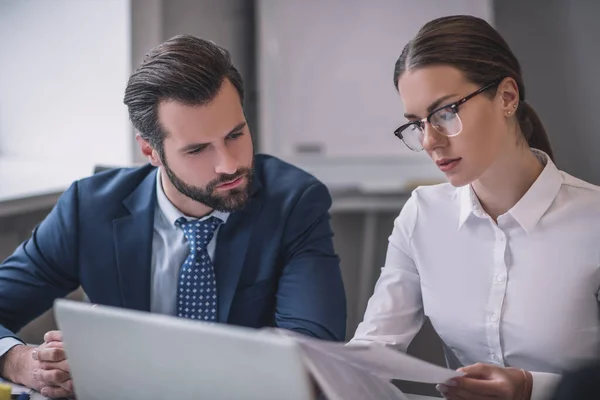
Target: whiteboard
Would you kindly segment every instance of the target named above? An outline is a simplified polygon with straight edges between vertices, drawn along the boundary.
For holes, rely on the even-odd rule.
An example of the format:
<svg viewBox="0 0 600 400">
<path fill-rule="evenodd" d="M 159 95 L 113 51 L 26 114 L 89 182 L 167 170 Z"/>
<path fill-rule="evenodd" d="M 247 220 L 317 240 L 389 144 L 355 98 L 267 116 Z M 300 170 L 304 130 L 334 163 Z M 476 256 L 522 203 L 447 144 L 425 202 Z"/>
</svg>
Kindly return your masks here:
<svg viewBox="0 0 600 400">
<path fill-rule="evenodd" d="M 304 167 L 322 178 L 348 186 L 378 186 L 402 185 L 407 181 L 440 180 L 442 176 L 425 154 L 410 152 L 392 132 L 404 122 L 402 102 L 393 84 L 394 65 L 404 46 L 427 21 L 444 15 L 471 14 L 492 21 L 493 0 L 258 0 L 257 5 L 257 28 L 260 150 Z"/>
</svg>

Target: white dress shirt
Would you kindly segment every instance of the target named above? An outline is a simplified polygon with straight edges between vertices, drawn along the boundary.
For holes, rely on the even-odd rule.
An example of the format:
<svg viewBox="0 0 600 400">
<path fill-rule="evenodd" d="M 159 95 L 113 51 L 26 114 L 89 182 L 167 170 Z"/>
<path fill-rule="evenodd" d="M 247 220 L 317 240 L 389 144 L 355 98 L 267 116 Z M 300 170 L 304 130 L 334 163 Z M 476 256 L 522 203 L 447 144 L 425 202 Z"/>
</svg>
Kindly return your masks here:
<svg viewBox="0 0 600 400">
<path fill-rule="evenodd" d="M 172 315 L 176 314 L 176 299 L 179 270 L 191 250 L 182 230 L 176 227 L 175 223 L 181 216 L 189 220 L 196 219 L 183 215 L 169 200 L 162 189 L 160 170 L 157 171 L 156 190 L 157 199 L 154 217 L 151 268 L 151 312 Z M 0 357 L 13 347 L 23 343 L 13 337 L 0 339 Z M 207 252 L 213 261 L 219 228 L 218 227 L 207 247 Z M 229 217 L 229 213 L 215 211 L 200 219 L 203 220 L 213 216 L 221 220 L 225 223 Z"/>
<path fill-rule="evenodd" d="M 514 207 L 497 219 L 497 224 L 485 213 L 470 185 L 459 188 L 444 184 L 416 189 L 395 221 L 389 241 L 386 261 L 363 320 L 350 344 L 377 342 L 405 351 L 427 316 L 438 334 L 460 363 L 466 366 L 477 362 L 521 368 L 531 371 L 534 377 L 532 400 L 549 398 L 564 370 L 600 354 L 600 188 L 559 171 L 545 153 L 533 150 L 545 166 L 540 176 Z"/>
<path fill-rule="evenodd" d="M 172 315 L 176 314 L 176 295 L 180 268 L 189 254 L 190 248 L 183 231 L 174 224 L 179 218 L 183 217 L 190 221 L 196 219 L 186 216 L 173 205 L 167 197 L 162 187 L 160 169 L 157 173 L 157 201 L 155 210 L 151 268 L 151 312 Z M 207 246 L 208 255 L 213 261 L 220 225 L 215 231 L 213 237 Z M 199 220 L 203 220 L 214 216 L 225 223 L 230 214 L 215 210 Z"/>
</svg>

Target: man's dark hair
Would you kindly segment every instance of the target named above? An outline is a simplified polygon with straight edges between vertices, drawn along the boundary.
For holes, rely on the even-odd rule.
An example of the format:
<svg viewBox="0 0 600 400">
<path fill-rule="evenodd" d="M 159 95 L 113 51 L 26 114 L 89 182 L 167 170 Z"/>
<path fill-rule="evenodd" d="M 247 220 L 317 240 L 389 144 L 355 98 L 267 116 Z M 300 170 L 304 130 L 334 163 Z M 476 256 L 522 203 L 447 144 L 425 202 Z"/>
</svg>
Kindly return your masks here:
<svg viewBox="0 0 600 400">
<path fill-rule="evenodd" d="M 138 132 L 163 157 L 163 141 L 167 134 L 161 127 L 158 120 L 158 106 L 162 101 L 174 100 L 187 105 L 205 105 L 216 97 L 225 79 L 229 80 L 237 90 L 242 102 L 244 93 L 242 77 L 232 62 L 228 51 L 214 43 L 189 35 L 178 35 L 161 44 L 146 54 L 140 66 L 130 77 L 125 91 L 124 102 L 128 107 L 130 119 Z"/>
</svg>

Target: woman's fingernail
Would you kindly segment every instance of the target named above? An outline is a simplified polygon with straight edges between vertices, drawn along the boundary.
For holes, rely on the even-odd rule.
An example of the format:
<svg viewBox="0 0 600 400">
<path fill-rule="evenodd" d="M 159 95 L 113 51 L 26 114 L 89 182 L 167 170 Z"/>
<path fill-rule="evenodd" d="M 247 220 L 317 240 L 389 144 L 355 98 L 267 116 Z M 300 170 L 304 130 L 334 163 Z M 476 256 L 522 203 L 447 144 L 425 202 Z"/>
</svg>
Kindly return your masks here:
<svg viewBox="0 0 600 400">
<path fill-rule="evenodd" d="M 49 394 L 49 390 L 45 387 L 43 388 L 42 388 L 40 392 L 42 395 L 43 396 L 47 397 Z"/>
<path fill-rule="evenodd" d="M 445 382 L 444 383 L 445 386 L 454 387 L 458 386 L 458 383 L 454 380 L 449 380 Z"/>
<path fill-rule="evenodd" d="M 37 349 L 34 349 L 32 352 L 32 357 L 34 360 L 38 360 L 38 353 Z"/>
<path fill-rule="evenodd" d="M 435 388 L 441 393 L 444 394 L 448 392 L 448 387 L 442 384 L 437 384 Z"/>
</svg>

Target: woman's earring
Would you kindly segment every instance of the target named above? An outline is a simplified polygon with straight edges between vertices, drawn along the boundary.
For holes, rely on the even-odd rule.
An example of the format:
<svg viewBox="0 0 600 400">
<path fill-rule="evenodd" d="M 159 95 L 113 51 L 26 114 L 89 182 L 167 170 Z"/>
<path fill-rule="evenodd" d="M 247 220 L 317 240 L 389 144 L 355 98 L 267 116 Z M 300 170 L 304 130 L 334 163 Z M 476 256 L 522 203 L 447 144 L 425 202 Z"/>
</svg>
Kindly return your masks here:
<svg viewBox="0 0 600 400">
<path fill-rule="evenodd" d="M 513 112 L 514 111 L 508 111 L 507 114 L 508 115 L 510 116 Z M 513 105 L 513 109 L 515 109 L 516 111 L 517 105 L 517 104 L 515 104 Z"/>
</svg>

